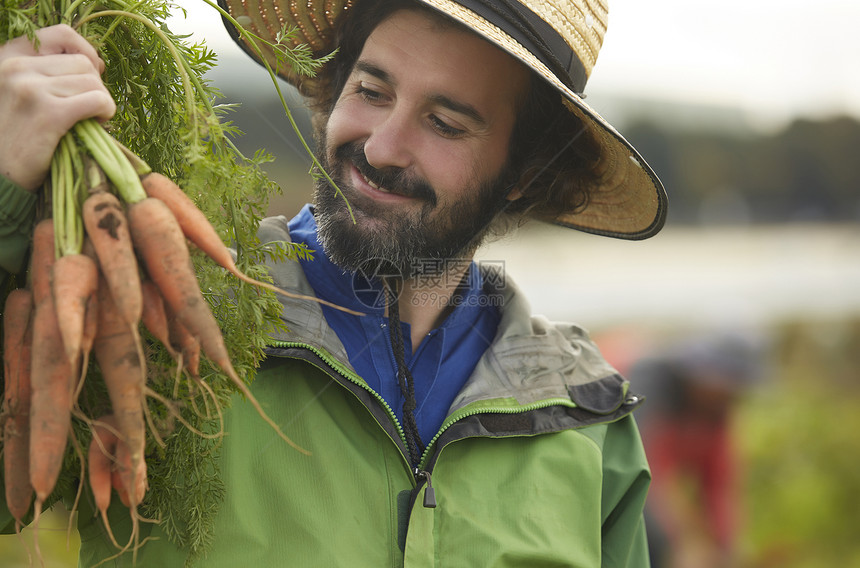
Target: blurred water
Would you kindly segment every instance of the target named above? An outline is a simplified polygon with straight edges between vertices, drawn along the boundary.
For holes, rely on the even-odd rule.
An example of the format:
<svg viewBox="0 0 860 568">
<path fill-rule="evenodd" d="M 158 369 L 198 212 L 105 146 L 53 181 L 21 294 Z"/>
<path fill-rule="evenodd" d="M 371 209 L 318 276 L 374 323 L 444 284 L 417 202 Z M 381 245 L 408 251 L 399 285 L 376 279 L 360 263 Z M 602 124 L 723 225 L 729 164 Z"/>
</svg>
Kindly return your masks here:
<svg viewBox="0 0 860 568">
<path fill-rule="evenodd" d="M 575 322 L 592 329 L 618 325 L 647 323 L 652 326 L 762 326 L 790 319 L 847 317 L 860 314 L 860 225 L 796 225 L 693 228 L 668 227 L 655 238 L 637 243 L 592 236 L 554 227 L 522 228 L 517 235 L 486 246 L 478 255 L 485 260 L 505 260 L 506 273 L 527 293 L 534 311 L 552 318 Z"/>
</svg>

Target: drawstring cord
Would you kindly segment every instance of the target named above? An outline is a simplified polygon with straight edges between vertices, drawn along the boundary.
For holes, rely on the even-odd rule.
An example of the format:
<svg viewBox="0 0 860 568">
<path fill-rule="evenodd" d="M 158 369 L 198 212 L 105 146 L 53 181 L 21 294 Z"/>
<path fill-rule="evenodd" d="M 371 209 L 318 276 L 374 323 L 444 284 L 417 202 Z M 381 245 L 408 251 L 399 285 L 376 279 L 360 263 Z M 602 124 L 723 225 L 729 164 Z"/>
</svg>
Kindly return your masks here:
<svg viewBox="0 0 860 568">
<path fill-rule="evenodd" d="M 385 278 L 384 282 L 386 302 L 388 307 L 390 338 L 397 367 L 396 371 L 401 393 L 404 398 L 403 411 L 404 432 L 409 453 L 411 465 L 416 468 L 425 448 L 422 442 L 415 417 L 415 411 L 417 404 L 415 395 L 414 380 L 405 360 L 405 349 L 397 299 L 399 295 L 399 280 Z"/>
</svg>

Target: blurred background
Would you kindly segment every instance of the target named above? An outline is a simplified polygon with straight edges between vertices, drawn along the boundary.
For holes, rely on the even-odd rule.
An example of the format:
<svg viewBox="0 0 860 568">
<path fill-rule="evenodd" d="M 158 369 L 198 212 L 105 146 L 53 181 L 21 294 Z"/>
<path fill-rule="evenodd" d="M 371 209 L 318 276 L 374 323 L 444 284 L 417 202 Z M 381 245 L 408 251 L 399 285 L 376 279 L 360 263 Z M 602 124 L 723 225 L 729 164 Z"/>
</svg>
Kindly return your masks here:
<svg viewBox="0 0 860 568">
<path fill-rule="evenodd" d="M 505 262 L 506 273 L 529 295 L 535 312 L 578 323 L 590 331 L 608 358 L 649 400 L 639 418 L 656 478 L 648 508 L 656 568 L 860 567 L 860 292 L 860 74 L 856 69 L 860 40 L 853 28 L 860 19 L 860 3 L 825 0 L 812 4 L 790 0 L 725 0 L 717 5 L 677 0 L 611 0 L 609 32 L 587 91 L 588 101 L 639 149 L 666 185 L 671 200 L 667 226 L 656 238 L 641 242 L 622 242 L 545 226 L 529 226 L 481 251 L 481 259 Z M 272 201 L 271 213 L 292 216 L 310 197 L 309 159 L 286 119 L 268 75 L 233 46 L 212 9 L 195 0 L 182 1 L 189 16 L 171 22 L 172 30 L 193 34 L 217 52 L 221 63 L 210 75 L 228 103 L 242 103 L 229 117 L 246 134 L 236 141 L 247 155 L 265 147 L 275 158 L 266 168 L 285 193 Z M 74 565 L 77 543 L 66 546 L 63 511 L 55 513 L 56 527 L 39 535 L 48 567 Z M 0 553 L 5 565 L 28 564 L 14 537 L 1 537 Z M 307 119 L 289 87 L 283 86 L 300 127 L 307 133 Z"/>
</svg>

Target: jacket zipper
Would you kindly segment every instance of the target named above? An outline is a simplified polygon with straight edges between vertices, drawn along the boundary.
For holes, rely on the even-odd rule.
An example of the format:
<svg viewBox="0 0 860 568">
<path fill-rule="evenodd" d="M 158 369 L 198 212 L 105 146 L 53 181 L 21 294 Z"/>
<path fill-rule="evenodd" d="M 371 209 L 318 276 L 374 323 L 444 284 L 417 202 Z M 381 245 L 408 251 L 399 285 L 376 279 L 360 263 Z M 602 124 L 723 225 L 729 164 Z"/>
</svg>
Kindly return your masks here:
<svg viewBox="0 0 860 568">
<path fill-rule="evenodd" d="M 380 404 L 383 407 L 395 426 L 402 443 L 406 448 L 406 438 L 403 428 L 390 405 L 376 392 L 367 385 L 335 359 L 331 358 L 328 354 L 321 350 L 305 343 L 297 342 L 272 341 L 270 346 L 278 348 L 298 348 L 307 350 L 313 353 L 317 356 L 324 362 L 336 373 L 345 379 L 369 392 Z M 409 460 L 404 455 L 407 465 Z"/>
<path fill-rule="evenodd" d="M 407 447 L 406 438 L 402 426 L 388 403 L 381 396 L 346 369 L 336 360 L 331 358 L 321 350 L 307 344 L 295 342 L 272 341 L 271 346 L 279 348 L 296 348 L 305 349 L 315 354 L 335 372 L 347 380 L 369 392 L 383 407 L 394 424 L 404 446 Z M 410 468 L 416 485 L 412 492 L 417 495 L 426 480 L 427 486 L 423 502 L 424 506 L 428 508 L 436 508 L 435 491 L 432 486 L 430 472 L 418 467 Z M 402 456 L 408 465 L 409 460 L 401 451 Z"/>
<path fill-rule="evenodd" d="M 432 486 L 431 479 L 431 475 L 428 471 L 422 470 L 417 467 L 412 471 L 417 479 L 425 479 L 427 486 L 424 493 L 423 506 L 426 508 L 436 508 L 437 504 L 434 488 Z M 420 484 L 416 486 L 415 491 L 420 491 L 422 485 Z"/>
</svg>

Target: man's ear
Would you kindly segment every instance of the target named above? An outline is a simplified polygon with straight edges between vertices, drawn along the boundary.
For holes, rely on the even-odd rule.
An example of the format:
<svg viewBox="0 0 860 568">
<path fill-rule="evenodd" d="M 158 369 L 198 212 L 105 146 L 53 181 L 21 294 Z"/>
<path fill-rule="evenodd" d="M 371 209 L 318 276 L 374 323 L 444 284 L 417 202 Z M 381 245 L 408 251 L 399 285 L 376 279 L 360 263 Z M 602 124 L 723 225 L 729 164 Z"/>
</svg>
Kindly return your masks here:
<svg viewBox="0 0 860 568">
<path fill-rule="evenodd" d="M 521 191 L 519 187 L 515 186 L 507 193 L 506 198 L 507 200 L 512 202 L 515 201 L 523 196 L 523 192 Z"/>
</svg>

